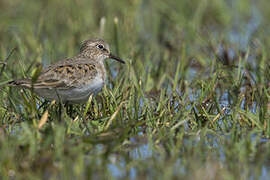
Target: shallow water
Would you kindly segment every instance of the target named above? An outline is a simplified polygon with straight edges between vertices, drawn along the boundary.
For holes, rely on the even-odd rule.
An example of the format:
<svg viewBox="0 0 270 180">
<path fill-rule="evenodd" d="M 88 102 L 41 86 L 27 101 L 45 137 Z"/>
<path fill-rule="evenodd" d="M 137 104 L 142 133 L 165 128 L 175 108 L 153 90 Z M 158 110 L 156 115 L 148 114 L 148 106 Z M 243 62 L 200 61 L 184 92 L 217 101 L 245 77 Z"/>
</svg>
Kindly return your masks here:
<svg viewBox="0 0 270 180">
<path fill-rule="evenodd" d="M 229 158 L 228 153 L 230 150 L 225 144 L 230 141 L 231 137 L 229 136 L 220 138 L 219 136 L 208 134 L 206 138 L 194 137 L 190 136 L 183 139 L 183 144 L 180 148 L 197 148 L 201 149 L 203 144 L 203 147 L 207 151 L 202 154 L 205 158 L 209 157 L 213 160 L 207 162 L 207 166 L 211 167 L 220 164 L 219 168 L 216 169 L 217 172 L 227 166 L 228 166 L 229 160 L 226 158 Z M 122 178 L 127 177 L 130 179 L 138 179 L 138 174 L 137 174 L 139 166 L 138 164 L 134 166 L 130 165 L 128 161 L 124 160 L 119 154 L 117 155 L 111 155 L 111 164 L 108 164 L 108 169 L 111 173 L 114 178 Z M 133 161 L 150 161 L 163 158 L 158 150 L 153 150 L 152 145 L 146 143 L 140 144 L 133 139 L 130 141 L 138 146 L 128 150 L 129 158 Z M 249 179 L 257 179 L 254 177 L 261 177 L 258 179 L 268 179 L 270 175 L 270 168 L 267 162 L 261 164 L 257 164 L 262 168 L 257 168 L 256 160 L 254 159 L 252 160 L 248 160 L 248 164 L 244 164 L 245 172 L 245 178 L 249 174 Z M 185 153 L 181 153 L 179 150 L 178 158 L 174 160 L 174 163 L 169 165 L 173 167 L 173 173 L 177 176 L 184 177 L 184 176 L 188 177 L 189 169 L 192 164 L 186 163 L 189 157 L 185 157 Z M 252 140 L 251 143 L 256 143 L 260 146 L 265 146 L 259 151 L 267 151 L 265 144 L 269 145 L 269 139 L 262 138 L 258 138 L 258 134 L 251 137 Z M 255 172 L 261 169 L 259 174 Z M 232 167 L 236 164 L 231 164 Z M 203 163 L 199 161 L 196 163 Z M 127 165 L 129 169 L 127 172 Z M 200 171 L 198 168 L 198 172 Z M 148 173 L 151 174 L 151 172 Z"/>
</svg>

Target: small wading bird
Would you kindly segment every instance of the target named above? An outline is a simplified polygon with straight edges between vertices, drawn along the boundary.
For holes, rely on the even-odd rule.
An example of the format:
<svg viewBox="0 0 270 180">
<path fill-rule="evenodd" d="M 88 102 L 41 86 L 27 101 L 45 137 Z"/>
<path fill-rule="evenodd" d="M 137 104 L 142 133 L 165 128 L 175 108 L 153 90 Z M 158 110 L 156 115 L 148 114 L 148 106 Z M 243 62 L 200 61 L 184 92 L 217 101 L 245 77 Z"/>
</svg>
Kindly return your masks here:
<svg viewBox="0 0 270 180">
<path fill-rule="evenodd" d="M 120 62 L 125 63 L 124 61 L 110 53 L 109 46 L 104 40 L 98 39 L 90 39 L 83 42 L 79 54 L 71 58 L 64 59 L 56 63 L 49 66 L 42 71 L 38 77 L 36 81 L 33 82 L 32 79 L 22 79 L 10 81 L 5 85 L 9 86 L 13 86 L 23 88 L 33 89 L 34 92 L 40 96 L 48 100 L 54 100 L 72 104 L 86 102 L 91 94 L 95 95 L 101 90 L 104 85 L 106 77 L 106 71 L 104 65 L 104 59 L 110 58 Z"/>
</svg>

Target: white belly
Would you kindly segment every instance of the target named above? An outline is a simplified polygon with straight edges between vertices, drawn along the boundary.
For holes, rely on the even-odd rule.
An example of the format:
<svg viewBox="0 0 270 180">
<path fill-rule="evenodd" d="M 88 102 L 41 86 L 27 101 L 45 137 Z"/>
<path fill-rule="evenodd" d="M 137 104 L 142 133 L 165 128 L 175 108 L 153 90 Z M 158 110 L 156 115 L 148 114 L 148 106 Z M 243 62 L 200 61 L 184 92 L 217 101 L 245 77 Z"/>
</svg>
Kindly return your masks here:
<svg viewBox="0 0 270 180">
<path fill-rule="evenodd" d="M 63 89 L 58 89 L 60 88 L 54 89 L 37 89 L 35 92 L 39 95 L 43 97 L 48 100 L 55 100 L 59 101 L 59 99 L 64 103 L 68 102 L 71 103 L 81 103 L 85 102 L 90 98 L 88 97 L 92 94 L 96 95 L 101 90 L 104 85 L 104 82 L 102 78 L 100 77 L 96 77 L 96 78 L 92 80 L 89 84 L 85 84 L 84 86 L 76 87 L 77 88 Z"/>
</svg>

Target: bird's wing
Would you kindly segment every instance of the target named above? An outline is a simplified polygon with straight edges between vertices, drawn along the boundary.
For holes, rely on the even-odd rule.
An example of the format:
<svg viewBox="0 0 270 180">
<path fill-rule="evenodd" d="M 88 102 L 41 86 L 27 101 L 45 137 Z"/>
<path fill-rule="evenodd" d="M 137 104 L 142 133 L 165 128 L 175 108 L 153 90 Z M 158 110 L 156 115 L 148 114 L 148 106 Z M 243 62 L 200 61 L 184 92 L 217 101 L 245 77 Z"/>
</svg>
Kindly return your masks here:
<svg viewBox="0 0 270 180">
<path fill-rule="evenodd" d="M 67 88 L 76 87 L 80 84 L 85 81 L 88 81 L 92 79 L 96 76 L 97 72 L 96 65 L 92 63 L 90 63 L 80 62 L 82 63 L 76 62 L 69 63 L 65 62 L 67 63 L 55 65 L 50 67 L 41 73 L 38 79 L 34 84 L 34 88 L 63 88 L 63 89 Z"/>
<path fill-rule="evenodd" d="M 61 61 L 56 64 L 49 66 L 43 70 L 36 81 L 34 82 L 33 83 L 31 79 L 24 79 L 11 81 L 6 85 L 13 86 L 17 86 L 29 88 L 33 88 L 38 89 L 43 88 L 52 89 L 50 88 L 66 89 L 83 85 L 82 83 L 89 81 L 95 77 L 97 73 L 96 65 L 95 64 L 88 61 L 75 61 L 77 62 L 71 61 Z"/>
</svg>

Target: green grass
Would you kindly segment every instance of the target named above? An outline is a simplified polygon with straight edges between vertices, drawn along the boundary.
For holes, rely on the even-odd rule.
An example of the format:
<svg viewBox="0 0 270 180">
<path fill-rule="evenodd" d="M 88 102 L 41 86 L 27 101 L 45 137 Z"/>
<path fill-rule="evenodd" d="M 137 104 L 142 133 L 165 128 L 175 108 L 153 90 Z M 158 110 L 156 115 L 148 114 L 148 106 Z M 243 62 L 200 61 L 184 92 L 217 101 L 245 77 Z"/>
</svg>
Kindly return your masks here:
<svg viewBox="0 0 270 180">
<path fill-rule="evenodd" d="M 269 24 L 270 13 L 267 0 L 262 0 L 255 3 L 247 0 L 198 0 L 184 1 L 142 0 L 64 1 L 59 0 L 49 1 L 37 1 L 1 0 L 0 5 L 0 85 L 12 79 L 27 77 L 36 78 L 40 68 L 63 58 L 72 56 L 76 54 L 82 41 L 91 37 L 100 37 L 109 42 L 112 51 L 126 61 L 126 65 L 120 65 L 113 61 L 107 60 L 108 80 L 103 90 L 98 96 L 90 98 L 88 103 L 65 108 L 59 122 L 58 103 L 46 102 L 30 91 L 1 86 L 0 97 L 0 176 L 4 179 L 119 179 L 247 179 L 266 179 L 269 175 L 270 133 L 270 63 L 268 51 L 270 47 Z"/>
</svg>

